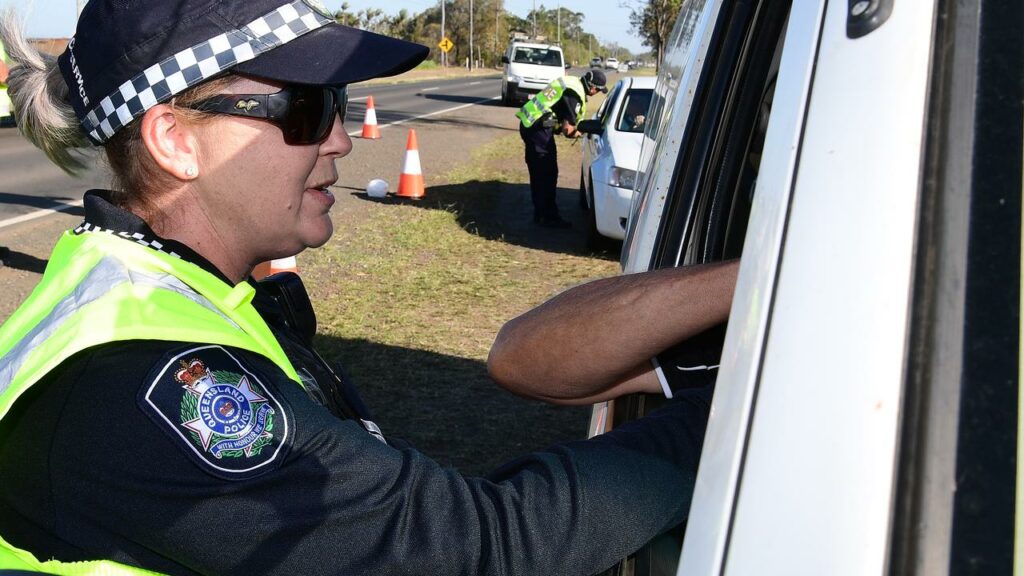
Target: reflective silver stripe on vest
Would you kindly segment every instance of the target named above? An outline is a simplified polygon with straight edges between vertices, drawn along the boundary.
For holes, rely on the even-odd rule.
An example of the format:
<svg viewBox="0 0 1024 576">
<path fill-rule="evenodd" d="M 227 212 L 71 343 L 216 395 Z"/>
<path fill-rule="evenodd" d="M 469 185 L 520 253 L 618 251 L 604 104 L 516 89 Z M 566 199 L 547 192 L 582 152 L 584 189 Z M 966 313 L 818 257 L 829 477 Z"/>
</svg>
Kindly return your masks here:
<svg viewBox="0 0 1024 576">
<path fill-rule="evenodd" d="M 172 275 L 151 273 L 128 269 L 124 264 L 107 255 L 91 270 L 78 286 L 55 306 L 48 316 L 36 325 L 19 343 L 0 359 L 0 396 L 4 393 L 31 352 L 59 330 L 61 326 L 81 308 L 100 299 L 119 285 L 127 283 L 172 291 L 217 314 L 235 328 L 241 329 L 236 323 L 222 313 L 209 301 Z"/>
<path fill-rule="evenodd" d="M 551 108 L 542 106 L 540 100 L 543 90 L 531 97 L 531 102 L 534 106 L 535 113 L 531 114 L 530 115 L 528 110 L 527 120 L 531 126 L 539 119 L 549 112 L 550 112 Z M 558 78 L 557 81 L 561 88 L 561 94 L 559 100 L 567 88 L 563 78 Z"/>
<path fill-rule="evenodd" d="M 540 100 L 540 92 L 531 98 L 532 108 L 527 108 L 527 122 L 531 125 L 543 116 L 547 111 L 542 104 Z"/>
</svg>

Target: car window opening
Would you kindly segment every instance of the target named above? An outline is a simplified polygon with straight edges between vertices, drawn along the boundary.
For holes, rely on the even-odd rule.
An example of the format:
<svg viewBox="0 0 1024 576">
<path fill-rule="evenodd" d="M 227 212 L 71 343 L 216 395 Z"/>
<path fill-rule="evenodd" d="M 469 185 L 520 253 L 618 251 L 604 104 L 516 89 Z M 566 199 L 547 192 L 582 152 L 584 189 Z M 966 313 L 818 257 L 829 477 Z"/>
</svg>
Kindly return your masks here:
<svg viewBox="0 0 1024 576">
<path fill-rule="evenodd" d="M 653 94 L 653 90 L 647 89 L 635 89 L 630 91 L 626 94 L 624 103 L 621 108 L 620 117 L 617 123 L 616 130 L 623 132 L 640 133 L 644 132 L 648 112 Z"/>
<path fill-rule="evenodd" d="M 712 262 L 740 257 L 751 208 L 774 95 L 775 79 L 778 73 L 784 41 L 783 31 L 789 18 L 781 18 L 776 21 L 761 23 L 767 30 L 753 39 L 746 67 L 729 98 L 730 107 L 722 121 L 716 141 L 711 173 L 714 178 L 707 181 L 694 231 L 696 241 L 690 242 L 687 263 Z"/>
<path fill-rule="evenodd" d="M 709 60 L 709 68 L 702 73 L 704 83 L 719 83 L 721 106 L 703 109 L 705 116 L 689 127 L 683 138 L 707 149 L 693 155 L 695 164 L 680 163 L 675 170 L 699 170 L 702 175 L 696 179 L 677 177 L 669 201 L 689 212 L 690 223 L 683 232 L 668 225 L 659 234 L 660 267 L 704 264 L 739 258 L 742 251 L 775 91 L 775 80 L 779 69 L 791 2 L 787 0 L 756 0 L 740 8 L 750 20 L 742 25 L 744 30 L 732 29 L 734 57 Z M 614 570 L 626 569 L 638 576 L 668 576 L 674 573 L 686 527 L 679 526 L 651 541 L 642 549 L 605 574 L 622 574 Z M 718 364 L 725 335 L 725 325 L 718 325 L 676 347 L 707 365 Z M 614 426 L 654 410 L 666 402 L 661 396 L 633 395 L 617 399 L 612 416 Z M 628 119 L 631 106 L 648 112 L 665 105 L 652 90 L 627 91 L 614 126 L 621 131 L 631 131 Z M 653 111 L 652 125 L 648 127 L 648 137 L 657 137 L 659 109 Z M 701 140 L 693 129 L 702 122 L 710 131 L 709 138 Z M 718 374 L 705 371 L 703 375 L 713 381 Z M 707 385 L 707 381 L 695 381 L 694 386 Z M 684 221 L 672 219 L 678 227 Z M 700 117 L 702 110 L 691 110 Z M 682 207 L 691 202 L 692 209 Z M 679 154 L 685 154 L 685 144 Z"/>
</svg>

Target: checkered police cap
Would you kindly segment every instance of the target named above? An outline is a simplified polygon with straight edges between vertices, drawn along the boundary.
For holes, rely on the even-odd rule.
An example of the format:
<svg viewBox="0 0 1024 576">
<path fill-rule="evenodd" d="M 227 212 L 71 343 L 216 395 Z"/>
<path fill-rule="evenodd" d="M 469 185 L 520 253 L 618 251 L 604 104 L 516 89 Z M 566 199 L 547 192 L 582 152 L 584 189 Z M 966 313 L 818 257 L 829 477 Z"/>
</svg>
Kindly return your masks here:
<svg viewBox="0 0 1024 576">
<path fill-rule="evenodd" d="M 228 70 L 282 83 L 341 85 L 405 72 L 426 57 L 427 47 L 339 25 L 319 4 L 319 0 L 90 0 L 79 19 L 76 33 L 58 61 L 63 76 L 70 89 L 70 100 L 85 133 L 97 144 L 102 144 L 149 108 Z"/>
</svg>

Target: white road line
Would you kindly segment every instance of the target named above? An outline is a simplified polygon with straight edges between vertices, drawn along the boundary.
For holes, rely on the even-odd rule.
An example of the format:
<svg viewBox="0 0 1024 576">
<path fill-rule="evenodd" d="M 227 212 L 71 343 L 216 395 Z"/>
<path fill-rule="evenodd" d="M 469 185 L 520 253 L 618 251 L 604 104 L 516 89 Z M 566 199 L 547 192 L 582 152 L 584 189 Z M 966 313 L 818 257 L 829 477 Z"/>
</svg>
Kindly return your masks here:
<svg viewBox="0 0 1024 576">
<path fill-rule="evenodd" d="M 84 205 L 84 201 L 79 200 L 68 204 L 64 204 L 48 209 L 42 209 L 16 217 L 0 221 L 0 229 L 24 222 L 29 221 L 60 212 L 65 212 L 75 208 L 79 208 Z"/>
<path fill-rule="evenodd" d="M 434 86 L 436 87 L 431 87 L 422 89 L 420 92 L 426 92 L 438 90 L 440 87 L 438 86 Z"/>
<path fill-rule="evenodd" d="M 467 85 L 471 86 L 478 85 L 484 83 L 481 81 L 475 81 L 477 82 L 472 82 Z"/>
<path fill-rule="evenodd" d="M 80 200 L 60 205 L 53 208 L 40 210 L 5 220 L 0 220 L 0 229 L 60 212 L 65 212 L 72 209 L 84 206 L 84 201 Z M 408 118 L 388 124 L 379 125 L 379 128 L 385 128 L 391 126 L 397 126 L 402 124 L 435 116 L 455 111 L 479 104 L 500 99 L 497 95 L 496 97 L 485 98 L 465 104 L 419 116 Z M 348 133 L 349 136 L 356 136 L 362 134 L 362 128 Z"/>
<path fill-rule="evenodd" d="M 431 117 L 450 112 L 452 112 L 475 105 L 491 101 L 499 100 L 501 96 L 494 96 L 496 97 L 485 98 L 472 102 L 454 107 L 419 116 L 405 119 L 388 124 L 380 125 L 379 128 L 385 128 L 391 126 L 395 126 L 414 121 Z M 362 130 L 361 129 L 347 133 L 350 136 L 355 136 L 361 134 Z"/>
<path fill-rule="evenodd" d="M 370 96 L 363 96 L 365 97 L 349 98 L 348 102 L 354 102 L 367 100 Z"/>
</svg>

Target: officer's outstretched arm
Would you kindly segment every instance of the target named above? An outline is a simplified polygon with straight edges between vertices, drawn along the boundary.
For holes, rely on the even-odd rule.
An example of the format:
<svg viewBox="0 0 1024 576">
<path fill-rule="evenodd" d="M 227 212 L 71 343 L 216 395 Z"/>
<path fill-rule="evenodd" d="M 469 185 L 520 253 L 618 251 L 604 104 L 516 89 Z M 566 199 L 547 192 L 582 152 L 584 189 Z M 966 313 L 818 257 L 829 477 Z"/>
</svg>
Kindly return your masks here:
<svg viewBox="0 0 1024 576">
<path fill-rule="evenodd" d="M 675 268 L 602 279 L 572 288 L 505 324 L 500 331 L 490 351 L 487 368 L 498 383 L 515 394 L 561 404 L 586 404 L 640 391 L 658 393 L 661 388 L 649 360 L 668 347 L 727 320 L 734 289 L 739 261 L 720 264 Z"/>
<path fill-rule="evenodd" d="M 580 137 L 580 133 L 577 129 L 575 125 L 566 120 L 562 124 L 562 129 L 561 131 L 563 135 L 568 138 L 576 138 Z"/>
</svg>

